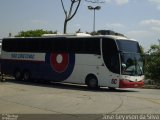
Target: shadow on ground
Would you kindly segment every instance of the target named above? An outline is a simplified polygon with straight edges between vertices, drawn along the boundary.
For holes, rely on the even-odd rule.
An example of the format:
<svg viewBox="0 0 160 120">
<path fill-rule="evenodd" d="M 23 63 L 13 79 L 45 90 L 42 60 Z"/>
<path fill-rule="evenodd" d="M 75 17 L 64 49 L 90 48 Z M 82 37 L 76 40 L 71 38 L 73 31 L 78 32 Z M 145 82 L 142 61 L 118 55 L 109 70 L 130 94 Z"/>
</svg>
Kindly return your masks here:
<svg viewBox="0 0 160 120">
<path fill-rule="evenodd" d="M 45 81 L 19 81 L 12 79 L 6 79 L 5 82 L 9 83 L 13 83 L 27 85 L 33 86 L 46 87 L 61 89 L 72 90 L 83 91 L 98 92 L 118 92 L 116 93 L 121 92 L 119 93 L 124 92 L 140 92 L 138 91 L 136 90 L 138 89 L 133 90 L 125 89 L 120 89 L 118 88 L 114 90 L 109 89 L 106 87 L 102 87 L 95 90 L 90 89 L 85 85 L 74 84 L 68 83 L 61 83 Z"/>
</svg>

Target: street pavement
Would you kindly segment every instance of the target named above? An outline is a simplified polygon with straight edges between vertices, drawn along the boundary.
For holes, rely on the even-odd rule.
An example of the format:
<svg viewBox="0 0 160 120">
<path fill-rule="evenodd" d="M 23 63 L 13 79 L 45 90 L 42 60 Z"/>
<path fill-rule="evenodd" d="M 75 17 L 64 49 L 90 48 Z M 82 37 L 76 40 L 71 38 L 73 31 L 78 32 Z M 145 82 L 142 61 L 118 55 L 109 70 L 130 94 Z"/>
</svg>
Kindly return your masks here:
<svg viewBox="0 0 160 120">
<path fill-rule="evenodd" d="M 102 88 L 98 90 L 89 90 L 86 86 L 80 85 L 65 84 L 55 83 L 42 83 L 22 82 L 18 82 L 13 80 L 9 80 L 5 82 L 0 82 L 0 114 L 12 113 L 23 114 L 160 114 L 160 90 L 156 89 L 119 89 L 112 91 L 106 88 Z"/>
</svg>

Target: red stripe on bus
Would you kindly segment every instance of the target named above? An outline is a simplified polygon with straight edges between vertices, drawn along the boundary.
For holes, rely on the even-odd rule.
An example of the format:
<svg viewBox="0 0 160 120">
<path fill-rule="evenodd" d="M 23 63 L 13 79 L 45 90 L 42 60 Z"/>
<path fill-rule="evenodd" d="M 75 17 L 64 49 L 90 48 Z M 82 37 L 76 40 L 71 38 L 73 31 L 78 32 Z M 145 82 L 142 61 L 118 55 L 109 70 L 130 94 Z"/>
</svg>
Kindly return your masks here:
<svg viewBox="0 0 160 120">
<path fill-rule="evenodd" d="M 133 82 L 128 80 L 120 80 L 119 87 L 120 88 L 140 88 L 144 86 L 144 81 L 142 80 L 137 82 Z"/>
</svg>

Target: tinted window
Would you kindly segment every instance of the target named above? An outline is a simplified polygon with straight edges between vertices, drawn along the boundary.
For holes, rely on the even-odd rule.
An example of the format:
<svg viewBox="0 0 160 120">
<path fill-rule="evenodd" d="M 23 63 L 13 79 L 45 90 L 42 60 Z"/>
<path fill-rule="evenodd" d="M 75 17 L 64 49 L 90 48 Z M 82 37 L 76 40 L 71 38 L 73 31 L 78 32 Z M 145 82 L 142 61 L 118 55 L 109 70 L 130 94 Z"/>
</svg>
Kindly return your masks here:
<svg viewBox="0 0 160 120">
<path fill-rule="evenodd" d="M 65 42 L 63 45 L 63 37 L 61 41 L 61 39 L 45 38 L 15 38 L 12 39 L 4 39 L 3 42 L 3 49 L 4 51 L 13 52 L 48 52 L 57 51 L 55 50 L 60 51 L 62 47 L 64 51 L 65 47 L 63 46 L 67 44 Z"/>
<path fill-rule="evenodd" d="M 127 52 L 140 53 L 140 50 L 138 42 L 134 41 L 122 40 L 117 40 L 118 46 L 120 51 Z"/>
<path fill-rule="evenodd" d="M 68 48 L 67 39 L 65 38 L 54 38 L 54 39 L 51 44 L 52 44 L 52 48 L 53 50 L 51 51 L 56 52 L 68 52 Z"/>
<path fill-rule="evenodd" d="M 67 40 L 68 42 L 67 41 L 68 45 L 68 48 L 70 52 L 73 52 L 81 54 L 100 54 L 100 38 L 72 38 Z"/>
<path fill-rule="evenodd" d="M 88 53 L 100 54 L 100 38 L 91 38 L 93 39 L 89 39 L 85 41 L 85 51 Z"/>
<path fill-rule="evenodd" d="M 84 39 L 78 38 L 73 38 L 69 39 L 69 37 L 67 41 L 68 41 L 68 46 L 69 52 L 80 53 L 84 53 Z"/>
<path fill-rule="evenodd" d="M 104 38 L 102 43 L 103 45 L 102 44 L 103 57 L 105 64 L 110 71 L 114 73 L 118 73 L 118 74 L 120 73 L 120 69 L 119 56 L 117 49 L 117 47 L 115 41 L 115 40 L 107 38 Z"/>
<path fill-rule="evenodd" d="M 96 38 L 63 38 L 57 37 L 59 38 L 22 38 L 4 39 L 3 42 L 3 49 L 4 51 L 13 52 L 72 52 L 82 54 L 100 54 L 100 39 Z"/>
</svg>

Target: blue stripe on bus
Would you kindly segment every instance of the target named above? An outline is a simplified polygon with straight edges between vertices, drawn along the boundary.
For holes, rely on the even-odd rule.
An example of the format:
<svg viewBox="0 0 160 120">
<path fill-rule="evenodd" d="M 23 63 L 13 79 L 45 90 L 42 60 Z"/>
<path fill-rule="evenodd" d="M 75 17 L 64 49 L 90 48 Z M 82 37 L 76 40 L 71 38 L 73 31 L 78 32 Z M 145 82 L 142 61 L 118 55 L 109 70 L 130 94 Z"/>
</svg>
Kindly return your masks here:
<svg viewBox="0 0 160 120">
<path fill-rule="evenodd" d="M 22 71 L 27 70 L 29 70 L 31 73 L 33 78 L 36 79 L 41 79 L 52 80 L 56 82 L 60 82 L 65 80 L 69 78 L 69 77 L 72 73 L 74 69 L 75 63 L 75 54 L 68 54 L 68 63 L 65 69 L 60 72 L 55 70 L 53 67 L 53 65 L 51 59 L 51 55 L 52 57 L 53 53 L 46 53 L 45 57 L 45 61 L 41 61 L 25 60 L 21 60 L 5 59 L 1 59 L 2 65 L 2 69 L 4 74 L 14 75 L 15 70 L 18 69 Z"/>
</svg>

